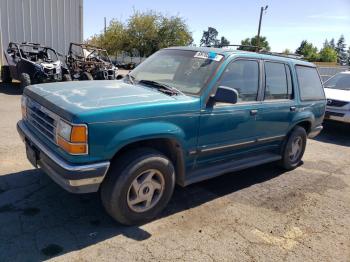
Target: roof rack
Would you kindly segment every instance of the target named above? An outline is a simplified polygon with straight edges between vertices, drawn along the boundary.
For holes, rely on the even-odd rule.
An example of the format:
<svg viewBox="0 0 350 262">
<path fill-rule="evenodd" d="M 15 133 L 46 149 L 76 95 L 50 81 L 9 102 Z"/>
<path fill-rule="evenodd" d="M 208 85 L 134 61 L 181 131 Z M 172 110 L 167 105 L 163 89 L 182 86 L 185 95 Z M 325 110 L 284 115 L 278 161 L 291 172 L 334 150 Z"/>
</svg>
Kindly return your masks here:
<svg viewBox="0 0 350 262">
<path fill-rule="evenodd" d="M 218 44 L 220 45 L 210 45 L 205 47 L 209 47 L 221 48 L 226 47 L 244 47 L 253 49 L 251 50 L 243 50 L 249 52 L 254 52 L 268 55 L 272 55 L 276 56 L 283 57 L 291 58 L 301 60 L 305 60 L 303 56 L 295 53 L 286 54 L 284 53 L 274 52 L 268 51 L 265 49 L 257 46 L 251 45 L 244 45 L 236 44 L 222 45 Z"/>
<path fill-rule="evenodd" d="M 299 60 L 303 60 L 303 61 L 305 60 L 303 55 L 298 54 L 294 53 L 287 54 L 283 53 L 276 52 L 264 51 L 260 51 L 259 53 L 270 55 L 274 55 L 275 56 L 291 58 Z"/>
<path fill-rule="evenodd" d="M 209 47 L 221 48 L 226 47 L 245 47 L 254 49 L 255 51 L 259 49 L 258 46 L 250 45 L 233 44 L 226 45 L 217 44 L 219 45 L 209 45 L 205 47 Z"/>
</svg>

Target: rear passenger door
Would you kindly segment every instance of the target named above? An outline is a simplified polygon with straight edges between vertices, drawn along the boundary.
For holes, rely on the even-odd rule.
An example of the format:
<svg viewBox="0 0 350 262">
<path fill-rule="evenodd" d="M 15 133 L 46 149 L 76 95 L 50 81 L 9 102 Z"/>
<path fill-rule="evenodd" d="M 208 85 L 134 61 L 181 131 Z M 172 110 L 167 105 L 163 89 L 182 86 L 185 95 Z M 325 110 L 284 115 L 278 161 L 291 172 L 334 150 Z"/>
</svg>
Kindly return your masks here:
<svg viewBox="0 0 350 262">
<path fill-rule="evenodd" d="M 296 106 L 294 96 L 294 88 L 291 71 L 291 67 L 285 63 L 274 61 L 264 61 L 263 72 L 264 70 L 263 91 L 263 99 L 259 108 L 256 120 L 256 129 L 259 133 L 258 141 L 262 144 L 269 143 L 278 143 L 283 140 L 287 132 L 296 112 Z"/>
</svg>

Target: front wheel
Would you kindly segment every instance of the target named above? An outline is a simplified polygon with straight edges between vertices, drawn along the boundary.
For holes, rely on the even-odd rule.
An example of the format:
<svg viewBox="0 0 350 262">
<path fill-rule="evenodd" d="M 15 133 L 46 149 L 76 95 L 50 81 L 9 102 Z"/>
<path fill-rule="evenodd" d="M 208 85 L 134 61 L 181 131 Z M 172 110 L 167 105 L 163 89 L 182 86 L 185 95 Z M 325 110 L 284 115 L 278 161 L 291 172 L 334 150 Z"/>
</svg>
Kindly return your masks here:
<svg viewBox="0 0 350 262">
<path fill-rule="evenodd" d="M 31 85 L 31 79 L 29 75 L 30 74 L 25 73 L 21 73 L 20 75 L 21 87 L 24 88 L 27 86 Z"/>
<path fill-rule="evenodd" d="M 80 80 L 85 81 L 90 80 L 94 80 L 92 75 L 88 72 L 83 72 L 80 78 Z"/>
<path fill-rule="evenodd" d="M 123 224 L 128 225 L 140 224 L 151 220 L 157 216 L 165 207 L 172 196 L 175 184 L 175 172 L 172 162 L 166 156 L 155 150 L 146 148 L 130 151 L 113 163 L 107 176 L 101 187 L 101 200 L 106 210 L 114 219 Z"/>
<path fill-rule="evenodd" d="M 289 170 L 296 168 L 300 163 L 306 148 L 307 134 L 304 128 L 300 127 L 301 126 L 296 126 L 291 132 L 286 141 L 282 152 L 282 159 L 280 163 L 280 164 L 284 169 Z"/>
</svg>

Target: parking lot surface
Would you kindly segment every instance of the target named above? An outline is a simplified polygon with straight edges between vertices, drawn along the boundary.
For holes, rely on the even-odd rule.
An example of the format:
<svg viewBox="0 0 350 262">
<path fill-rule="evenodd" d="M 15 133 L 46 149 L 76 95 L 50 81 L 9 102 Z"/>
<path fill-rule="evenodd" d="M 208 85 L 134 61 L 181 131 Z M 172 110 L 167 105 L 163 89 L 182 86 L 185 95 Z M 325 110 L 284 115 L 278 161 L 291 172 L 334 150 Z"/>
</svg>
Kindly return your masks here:
<svg viewBox="0 0 350 262">
<path fill-rule="evenodd" d="M 331 123 L 327 123 L 322 134 L 314 140 L 309 139 L 303 165 L 292 171 L 284 172 L 272 164 L 256 167 L 240 172 L 229 174 L 184 188 L 176 188 L 172 201 L 160 217 L 154 221 L 138 227 L 127 227 L 119 225 L 106 215 L 100 203 L 98 194 L 76 195 L 64 191 L 39 170 L 33 168 L 26 159 L 23 144 L 16 131 L 16 122 L 21 118 L 20 107 L 20 99 L 21 91 L 17 85 L 8 86 L 0 84 L 0 261 L 34 261 L 51 259 L 55 261 L 162 261 L 170 260 L 191 261 L 350 261 L 350 126 Z"/>
</svg>

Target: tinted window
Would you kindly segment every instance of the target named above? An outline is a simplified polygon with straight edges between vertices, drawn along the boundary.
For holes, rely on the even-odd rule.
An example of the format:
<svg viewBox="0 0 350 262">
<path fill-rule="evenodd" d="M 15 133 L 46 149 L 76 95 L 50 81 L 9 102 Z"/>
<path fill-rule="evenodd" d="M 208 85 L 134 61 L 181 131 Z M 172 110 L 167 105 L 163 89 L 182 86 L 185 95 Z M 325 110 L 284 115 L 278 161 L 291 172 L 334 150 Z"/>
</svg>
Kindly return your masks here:
<svg viewBox="0 0 350 262">
<path fill-rule="evenodd" d="M 237 60 L 228 65 L 219 83 L 219 86 L 223 86 L 228 87 L 235 89 L 238 93 L 238 102 L 251 101 L 256 101 L 259 83 L 259 65 L 257 61 L 247 60 Z"/>
<path fill-rule="evenodd" d="M 301 99 L 304 100 L 318 100 L 325 99 L 324 92 L 323 90 L 321 81 L 317 72 L 316 68 L 307 67 L 303 66 L 296 66 L 297 75 L 298 79 L 299 86 Z"/>
<path fill-rule="evenodd" d="M 284 64 L 280 63 L 269 62 L 265 62 L 265 74 L 266 78 L 265 93 L 265 100 L 282 99 L 291 99 L 292 95 L 291 88 L 291 80 L 289 68 L 286 72 L 287 67 Z"/>
<path fill-rule="evenodd" d="M 337 89 L 350 90 L 350 74 L 346 73 L 347 74 L 341 73 L 340 73 L 331 78 L 327 81 L 324 83 L 324 87 L 329 88 Z"/>
</svg>

